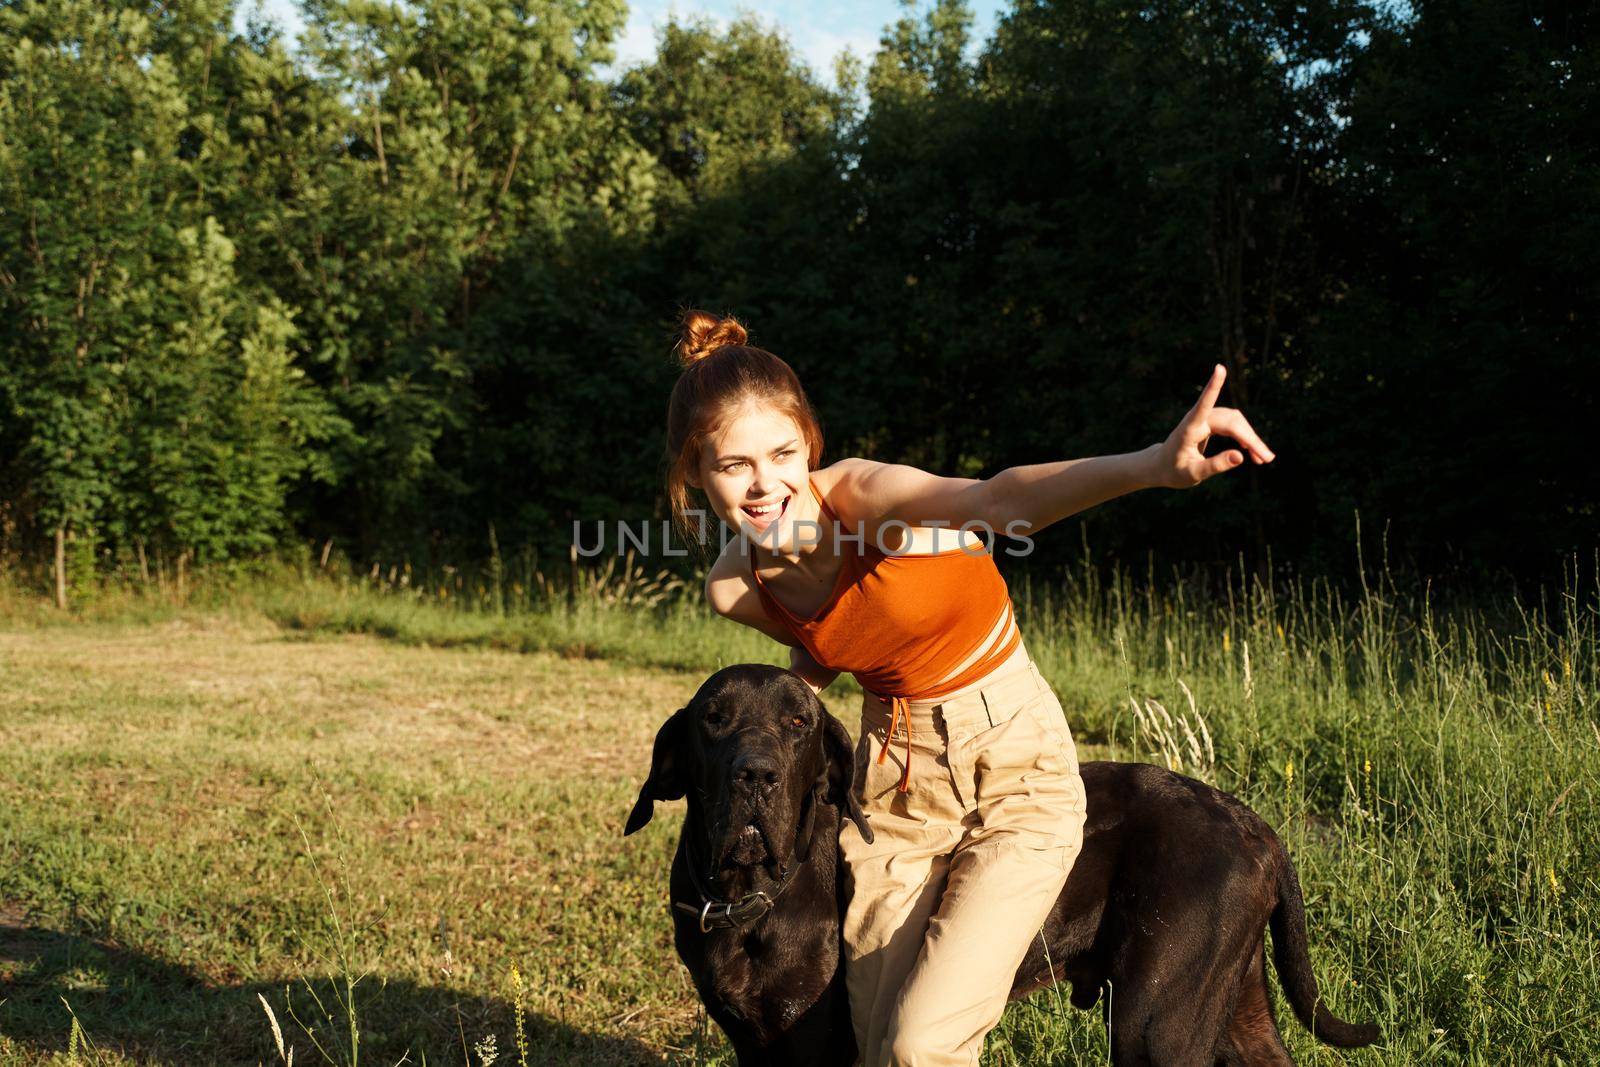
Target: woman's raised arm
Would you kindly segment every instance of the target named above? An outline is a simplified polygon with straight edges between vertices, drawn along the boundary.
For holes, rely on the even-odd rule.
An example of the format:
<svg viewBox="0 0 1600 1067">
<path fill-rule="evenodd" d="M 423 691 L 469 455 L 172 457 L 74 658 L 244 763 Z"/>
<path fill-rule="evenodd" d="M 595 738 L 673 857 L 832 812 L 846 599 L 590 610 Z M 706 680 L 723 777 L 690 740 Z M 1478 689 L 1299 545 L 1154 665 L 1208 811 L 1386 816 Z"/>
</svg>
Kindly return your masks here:
<svg viewBox="0 0 1600 1067">
<path fill-rule="evenodd" d="M 1270 462 L 1275 456 L 1237 409 L 1213 406 L 1226 374 L 1219 363 L 1198 399 L 1165 441 L 1131 453 L 1081 458 L 1007 468 L 986 479 L 940 477 L 904 464 L 890 464 L 855 458 L 839 461 L 839 489 L 851 513 L 902 521 L 912 526 L 961 526 L 965 523 L 983 523 L 999 534 L 1028 535 L 1100 503 L 1140 489 L 1156 487 L 1187 488 L 1244 462 L 1244 453 L 1234 448 L 1207 458 L 1202 450 L 1212 433 L 1235 439 L 1258 465 Z"/>
</svg>

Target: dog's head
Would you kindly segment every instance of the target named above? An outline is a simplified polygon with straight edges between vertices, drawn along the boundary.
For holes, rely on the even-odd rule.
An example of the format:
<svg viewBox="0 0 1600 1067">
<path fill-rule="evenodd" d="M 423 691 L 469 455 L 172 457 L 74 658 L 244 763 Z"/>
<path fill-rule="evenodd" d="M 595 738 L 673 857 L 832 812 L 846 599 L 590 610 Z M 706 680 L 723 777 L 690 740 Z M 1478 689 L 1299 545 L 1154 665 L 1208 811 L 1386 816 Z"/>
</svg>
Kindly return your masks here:
<svg viewBox="0 0 1600 1067">
<path fill-rule="evenodd" d="M 654 744 L 651 769 L 627 821 L 623 835 L 631 834 L 651 821 L 655 801 L 679 799 L 692 792 L 691 808 L 698 804 L 705 835 L 711 876 L 726 868 L 764 865 L 774 872 L 787 869 L 810 804 L 819 796 L 849 815 L 868 842 L 873 835 L 852 792 L 853 745 L 848 734 L 801 678 L 786 669 L 765 665 L 743 664 L 726 668 L 709 677 L 686 706 L 677 710 L 659 729 Z"/>
</svg>

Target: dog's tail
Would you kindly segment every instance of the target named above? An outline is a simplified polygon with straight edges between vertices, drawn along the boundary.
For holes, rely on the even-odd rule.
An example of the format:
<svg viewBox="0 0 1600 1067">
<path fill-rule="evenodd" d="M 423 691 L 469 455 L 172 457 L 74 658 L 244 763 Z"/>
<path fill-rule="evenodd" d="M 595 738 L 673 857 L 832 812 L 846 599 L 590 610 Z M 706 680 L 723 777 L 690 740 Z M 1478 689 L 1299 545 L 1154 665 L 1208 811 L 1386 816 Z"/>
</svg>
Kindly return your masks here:
<svg viewBox="0 0 1600 1067">
<path fill-rule="evenodd" d="M 1310 963 L 1303 898 L 1296 871 L 1281 841 L 1275 841 L 1279 853 L 1278 900 L 1269 920 L 1273 943 L 1273 958 L 1282 986 L 1297 1018 L 1320 1040 L 1335 1047 L 1351 1048 L 1372 1044 L 1380 1035 L 1374 1024 L 1353 1024 L 1335 1017 L 1323 1004 Z"/>
</svg>

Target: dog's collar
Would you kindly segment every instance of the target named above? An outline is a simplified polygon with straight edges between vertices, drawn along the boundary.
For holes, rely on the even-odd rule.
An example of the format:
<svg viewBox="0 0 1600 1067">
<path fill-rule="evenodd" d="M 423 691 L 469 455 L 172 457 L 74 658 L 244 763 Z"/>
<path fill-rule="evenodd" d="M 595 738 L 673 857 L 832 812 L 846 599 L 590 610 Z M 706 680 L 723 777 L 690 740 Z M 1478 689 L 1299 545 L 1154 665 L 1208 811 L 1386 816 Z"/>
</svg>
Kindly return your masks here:
<svg viewBox="0 0 1600 1067">
<path fill-rule="evenodd" d="M 700 930 L 705 933 L 713 929 L 740 927 L 764 917 L 773 908 L 775 896 L 769 896 L 765 891 L 756 891 L 731 902 L 710 899 L 706 899 L 698 912 L 694 907 L 683 902 L 674 902 L 675 907 L 698 917 Z"/>
<path fill-rule="evenodd" d="M 759 920 L 772 910 L 777 900 L 792 882 L 795 874 L 807 859 L 796 850 L 795 862 L 780 878 L 777 886 L 770 894 L 764 890 L 758 890 L 744 895 L 733 901 L 725 901 L 707 890 L 692 859 L 692 847 L 685 843 L 690 856 L 685 865 L 695 888 L 703 900 L 699 908 L 680 901 L 673 901 L 674 907 L 698 917 L 701 933 L 715 929 L 740 927 Z M 800 837 L 806 838 L 808 846 L 814 826 L 818 789 L 814 788 L 806 797 L 807 811 Z"/>
</svg>

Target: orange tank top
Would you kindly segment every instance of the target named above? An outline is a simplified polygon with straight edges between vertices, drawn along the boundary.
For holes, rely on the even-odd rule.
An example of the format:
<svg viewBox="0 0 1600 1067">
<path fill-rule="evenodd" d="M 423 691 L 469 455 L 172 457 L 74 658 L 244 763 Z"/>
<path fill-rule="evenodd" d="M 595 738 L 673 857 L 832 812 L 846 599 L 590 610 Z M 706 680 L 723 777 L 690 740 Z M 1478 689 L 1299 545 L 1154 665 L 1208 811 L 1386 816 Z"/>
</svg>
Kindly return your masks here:
<svg viewBox="0 0 1600 1067">
<path fill-rule="evenodd" d="M 971 685 L 1009 657 L 1021 641 L 1007 587 L 988 550 L 959 547 L 930 554 L 887 554 L 867 534 L 858 541 L 841 524 L 812 479 L 811 486 L 824 516 L 824 544 L 839 530 L 842 561 L 831 595 L 811 618 L 803 618 L 788 610 L 766 589 L 751 554 L 751 574 L 766 612 L 793 634 L 819 664 L 831 670 L 851 672 L 864 689 L 894 706 L 889 731 L 909 700 L 932 700 Z M 909 774 L 908 764 L 901 785 L 904 792 Z"/>
</svg>

